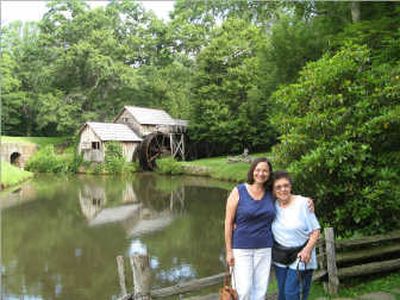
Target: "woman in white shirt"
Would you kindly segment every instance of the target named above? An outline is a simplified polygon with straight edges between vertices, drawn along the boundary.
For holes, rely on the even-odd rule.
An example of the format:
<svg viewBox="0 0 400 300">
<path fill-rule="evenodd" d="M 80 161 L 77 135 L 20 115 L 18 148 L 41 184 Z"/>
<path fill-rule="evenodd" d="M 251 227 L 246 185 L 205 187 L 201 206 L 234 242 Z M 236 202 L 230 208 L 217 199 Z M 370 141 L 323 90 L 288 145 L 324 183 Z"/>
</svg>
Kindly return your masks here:
<svg viewBox="0 0 400 300">
<path fill-rule="evenodd" d="M 284 264 L 274 261 L 275 272 L 278 284 L 279 294 L 279 300 L 296 300 L 301 299 L 306 300 L 310 289 L 313 270 L 317 268 L 316 256 L 314 247 L 320 235 L 320 226 L 315 214 L 308 209 L 307 202 L 307 198 L 292 194 L 292 181 L 288 172 L 284 171 L 276 171 L 273 177 L 273 194 L 276 199 L 275 205 L 276 209 L 276 216 L 272 224 L 272 230 L 274 238 L 274 242 L 286 247 L 299 247 L 304 245 L 302 249 L 298 250 L 297 257 L 294 262 Z"/>
</svg>

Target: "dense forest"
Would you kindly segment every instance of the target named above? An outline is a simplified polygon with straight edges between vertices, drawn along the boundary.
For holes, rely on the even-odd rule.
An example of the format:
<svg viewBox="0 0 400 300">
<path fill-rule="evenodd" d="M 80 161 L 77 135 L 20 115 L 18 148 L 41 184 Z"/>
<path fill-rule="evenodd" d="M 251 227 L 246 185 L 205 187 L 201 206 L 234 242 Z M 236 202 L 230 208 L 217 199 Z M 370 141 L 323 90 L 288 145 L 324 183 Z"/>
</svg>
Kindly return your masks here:
<svg viewBox="0 0 400 300">
<path fill-rule="evenodd" d="M 1 63 L 2 135 L 47 136 L 73 136 L 86 120 L 111 121 L 124 105 L 163 108 L 176 118 L 188 119 L 190 123 L 189 133 L 193 155 L 208 156 L 240 152 L 247 147 L 251 152 L 270 150 L 277 164 L 295 173 L 297 190 L 318 199 L 317 210 L 323 215 L 325 224 L 332 223 L 342 232 L 381 232 L 400 225 L 397 217 L 400 212 L 400 2 L 363 2 L 215 0 L 211 1 L 177 0 L 169 21 L 161 20 L 134 1 L 111 1 L 107 6 L 92 9 L 82 0 L 55 0 L 48 3 L 49 10 L 39 22 L 11 23 L 1 29 Z"/>
</svg>

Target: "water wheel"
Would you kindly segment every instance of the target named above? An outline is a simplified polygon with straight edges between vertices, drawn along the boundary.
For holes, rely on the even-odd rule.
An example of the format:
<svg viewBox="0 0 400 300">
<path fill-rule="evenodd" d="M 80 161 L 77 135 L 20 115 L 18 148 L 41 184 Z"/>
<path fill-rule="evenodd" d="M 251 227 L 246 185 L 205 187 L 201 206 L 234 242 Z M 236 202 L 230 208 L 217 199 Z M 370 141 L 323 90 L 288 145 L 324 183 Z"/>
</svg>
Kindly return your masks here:
<svg viewBox="0 0 400 300">
<path fill-rule="evenodd" d="M 167 135 L 160 132 L 153 132 L 145 137 L 139 147 L 138 151 L 138 155 L 140 166 L 145 170 L 154 170 L 156 167 L 156 159 L 163 155 L 170 154 L 170 145 L 169 138 Z"/>
</svg>

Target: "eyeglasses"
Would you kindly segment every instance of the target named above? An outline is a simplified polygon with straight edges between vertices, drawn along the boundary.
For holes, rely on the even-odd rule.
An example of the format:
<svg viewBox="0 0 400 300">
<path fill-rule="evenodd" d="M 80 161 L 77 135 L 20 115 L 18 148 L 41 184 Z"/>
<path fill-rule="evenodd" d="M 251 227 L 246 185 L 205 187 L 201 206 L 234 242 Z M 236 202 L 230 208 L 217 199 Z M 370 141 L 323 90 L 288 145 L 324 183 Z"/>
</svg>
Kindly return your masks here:
<svg viewBox="0 0 400 300">
<path fill-rule="evenodd" d="M 291 185 L 289 184 L 282 184 L 284 185 L 280 185 L 274 186 L 275 191 L 276 190 L 285 190 L 283 189 L 287 190 L 291 188 Z"/>
</svg>

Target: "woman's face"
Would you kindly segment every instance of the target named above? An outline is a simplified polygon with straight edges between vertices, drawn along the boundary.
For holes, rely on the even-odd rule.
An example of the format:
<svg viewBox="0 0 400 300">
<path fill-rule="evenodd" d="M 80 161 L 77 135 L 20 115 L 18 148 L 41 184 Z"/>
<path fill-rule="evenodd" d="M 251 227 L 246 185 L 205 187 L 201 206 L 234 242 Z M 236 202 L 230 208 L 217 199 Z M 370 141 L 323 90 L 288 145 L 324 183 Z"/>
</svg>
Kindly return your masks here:
<svg viewBox="0 0 400 300">
<path fill-rule="evenodd" d="M 281 178 L 279 179 L 274 181 L 273 186 L 273 192 L 276 198 L 280 199 L 278 200 L 286 201 L 290 199 L 291 193 L 291 185 L 290 181 L 286 178 Z"/>
<path fill-rule="evenodd" d="M 261 162 L 256 165 L 256 166 L 253 173 L 254 182 L 257 183 L 264 184 L 269 178 L 270 172 L 269 167 L 267 162 Z"/>
</svg>

